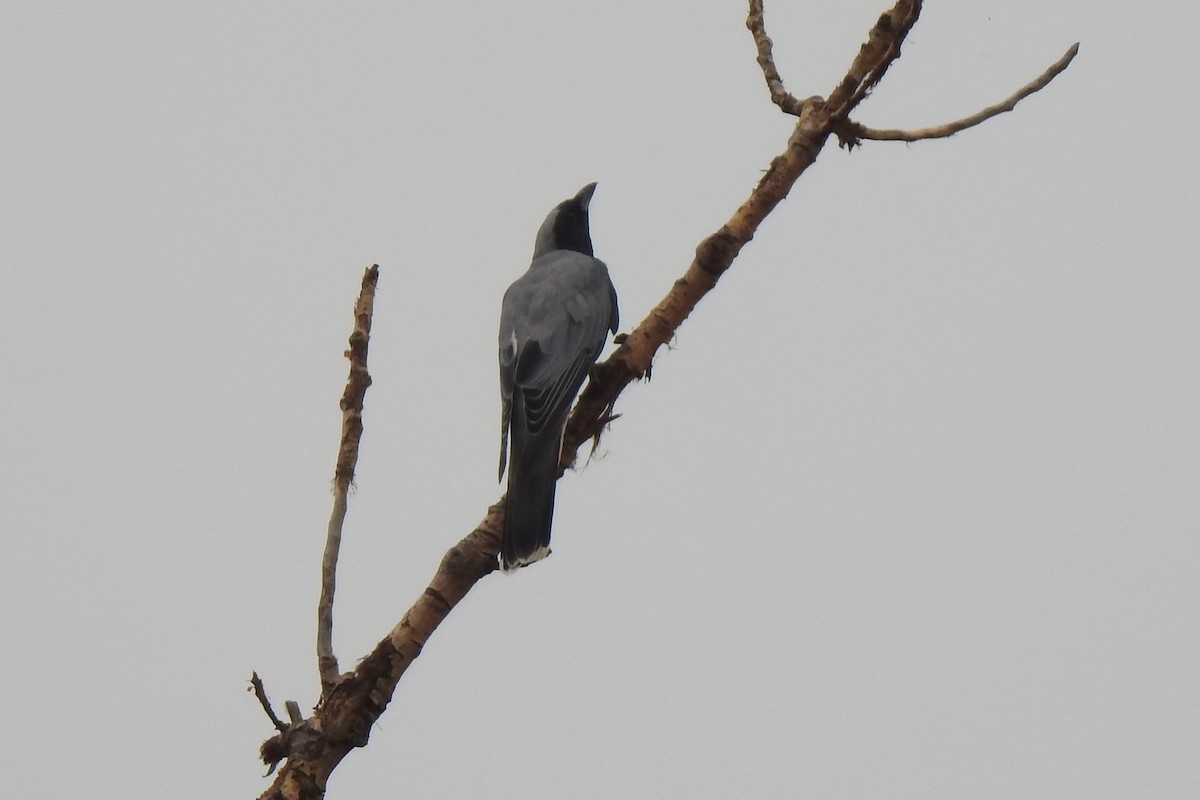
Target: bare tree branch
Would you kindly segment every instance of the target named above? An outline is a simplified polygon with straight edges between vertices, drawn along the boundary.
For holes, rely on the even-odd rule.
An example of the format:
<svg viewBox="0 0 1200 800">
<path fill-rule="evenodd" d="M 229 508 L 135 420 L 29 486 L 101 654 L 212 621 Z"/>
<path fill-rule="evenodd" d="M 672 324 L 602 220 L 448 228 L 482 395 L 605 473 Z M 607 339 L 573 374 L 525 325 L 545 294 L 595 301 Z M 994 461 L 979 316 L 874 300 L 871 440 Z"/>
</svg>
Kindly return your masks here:
<svg viewBox="0 0 1200 800">
<path fill-rule="evenodd" d="M 264 686 L 257 672 L 253 672 L 251 679 L 251 686 L 264 711 L 267 715 L 272 723 L 278 731 L 282 732 L 286 730 L 287 725 L 278 718 L 273 709 L 266 694 Z"/>
<path fill-rule="evenodd" d="M 448 551 L 431 583 L 388 636 L 349 675 L 325 680 L 321 704 L 312 717 L 293 727 L 287 739 L 288 760 L 262 798 L 300 800 L 322 797 L 329 775 L 351 749 L 365 745 L 372 725 L 389 703 L 399 679 L 438 625 L 479 579 L 496 569 L 504 507 L 495 505 L 476 529 Z M 833 116 L 818 97 L 801 103 L 800 117 L 784 153 L 777 157 L 752 193 L 724 227 L 700 243 L 692 264 L 645 320 L 623 340 L 617 351 L 597 368 L 569 420 L 564 445 L 563 462 L 572 461 L 580 444 L 599 435 L 611 417 L 612 405 L 625 386 L 648 371 L 654 356 L 717 281 L 764 219 L 784 197 L 803 171 L 814 162 L 832 130 L 857 103 L 851 92 Z M 899 0 L 894 10 L 880 19 L 838 90 L 853 89 L 868 79 L 876 81 L 899 52 L 898 45 L 887 45 L 888 38 L 902 39 L 916 19 L 919 0 Z M 895 26 L 890 20 L 899 10 L 907 25 Z"/>
<path fill-rule="evenodd" d="M 655 356 L 720 278 L 766 218 L 818 156 L 831 135 L 845 129 L 850 114 L 883 77 L 920 14 L 921 0 L 900 0 L 876 22 L 847 73 L 827 100 L 817 97 L 799 101 L 786 92 L 773 60 L 772 47 L 763 23 L 761 0 L 751 0 L 747 25 L 755 39 L 760 64 L 773 101 L 785 112 L 799 117 L 783 152 L 774 159 L 754 190 L 721 228 L 698 244 L 693 261 L 663 299 L 633 331 L 616 339 L 618 347 L 606 361 L 596 366 L 568 422 L 561 459 L 564 468 L 574 462 L 579 447 L 589 439 L 596 441 L 612 418 L 615 401 L 629 383 L 648 374 Z M 328 642 L 332 626 L 332 568 L 336 560 L 337 545 L 333 522 L 323 570 L 318 653 L 321 665 L 322 700 L 312 717 L 289 725 L 287 732 L 267 741 L 280 743 L 286 762 L 261 800 L 317 800 L 323 797 L 328 777 L 349 751 L 367 744 L 370 730 L 390 702 L 398 682 L 438 626 L 480 579 L 497 569 L 504 506 L 494 504 L 477 527 L 447 552 L 429 585 L 395 627 L 351 673 L 340 676 Z M 361 431 L 361 399 L 370 381 L 365 368 L 366 338 L 370 323 L 369 301 L 363 318 L 361 296 L 351 350 L 351 380 L 342 404 L 346 413 L 342 456 L 351 437 L 354 454 Z M 361 330 L 361 392 L 351 393 L 355 378 L 354 343 Z M 345 470 L 339 457 L 338 490 L 343 499 L 353 474 L 353 457 Z M 364 278 L 363 298 L 370 295 Z"/>
<path fill-rule="evenodd" d="M 268 767 L 267 776 L 273 773 L 281 760 L 287 757 L 288 752 L 287 739 L 291 726 L 281 721 L 275 713 L 266 694 L 265 688 L 257 672 L 252 672 L 251 687 L 264 711 L 278 732 L 277 735 L 263 742 L 260 748 L 260 758 Z M 293 716 L 292 712 L 295 702 L 287 701 L 286 706 L 289 716 Z"/>
<path fill-rule="evenodd" d="M 366 367 L 374 297 L 379 274 L 379 265 L 373 265 L 365 271 L 355 309 L 355 327 L 349 339 L 349 349 L 344 353 L 350 362 L 349 376 L 340 404 L 343 414 L 342 433 L 334 479 L 334 504 L 327 530 L 327 537 L 321 565 L 321 590 L 318 608 L 317 659 L 323 698 L 339 679 L 338 662 L 332 647 L 333 607 L 336 582 L 336 569 L 344 520 L 346 515 L 348 494 L 353 481 L 363 427 L 362 418 L 364 397 L 372 380 Z"/>
<path fill-rule="evenodd" d="M 798 117 L 801 112 L 801 103 L 784 88 L 783 82 L 774 62 L 773 49 L 773 41 L 766 35 L 762 0 L 750 0 L 750 10 L 746 23 L 747 28 L 751 31 L 757 50 L 757 61 L 764 75 L 772 101 L 784 112 Z"/>
<path fill-rule="evenodd" d="M 880 81 L 890 66 L 900 55 L 901 45 L 909 32 L 916 23 L 922 10 L 921 0 L 910 0 L 910 2 L 897 2 L 891 10 L 881 15 L 844 78 L 825 103 L 826 110 L 837 123 L 846 118 Z"/>
<path fill-rule="evenodd" d="M 944 138 L 981 123 L 1002 113 L 1012 111 L 1020 101 L 1044 88 L 1068 67 L 1079 51 L 1079 43 L 1074 43 L 1061 58 L 1049 67 L 1039 76 L 1002 102 L 988 107 L 972 115 L 953 122 L 938 126 L 911 131 L 891 129 L 881 130 L 875 129 L 850 121 L 837 133 L 843 144 L 854 146 L 861 140 L 897 141 L 912 142 L 929 139 Z"/>
</svg>

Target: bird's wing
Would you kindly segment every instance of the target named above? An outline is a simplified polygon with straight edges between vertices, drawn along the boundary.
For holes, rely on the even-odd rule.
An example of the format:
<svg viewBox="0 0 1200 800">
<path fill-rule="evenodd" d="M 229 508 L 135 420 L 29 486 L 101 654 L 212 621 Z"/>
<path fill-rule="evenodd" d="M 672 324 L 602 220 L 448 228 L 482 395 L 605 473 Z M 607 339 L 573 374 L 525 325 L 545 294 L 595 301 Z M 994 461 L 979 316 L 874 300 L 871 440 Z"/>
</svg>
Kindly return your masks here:
<svg viewBox="0 0 1200 800">
<path fill-rule="evenodd" d="M 535 436 L 546 431 L 557 439 L 562 434 L 559 429 L 590 367 L 602 349 L 609 329 L 615 318 L 615 307 L 606 267 L 597 259 L 571 251 L 557 251 L 538 259 L 527 273 L 513 285 L 505 296 L 501 327 L 501 371 L 502 399 L 510 404 L 513 393 L 520 392 L 524 411 L 522 421 L 528 434 Z"/>
<path fill-rule="evenodd" d="M 619 305 L 616 290 L 610 279 L 608 279 L 608 289 L 610 304 L 611 303 L 609 325 L 608 329 L 615 335 L 617 333 L 619 324 Z"/>
<path fill-rule="evenodd" d="M 501 442 L 498 475 L 498 480 L 502 479 L 507 463 L 509 437 L 517 353 L 517 341 L 506 323 L 507 295 L 502 309 L 501 320 L 499 359 L 501 394 Z"/>
</svg>

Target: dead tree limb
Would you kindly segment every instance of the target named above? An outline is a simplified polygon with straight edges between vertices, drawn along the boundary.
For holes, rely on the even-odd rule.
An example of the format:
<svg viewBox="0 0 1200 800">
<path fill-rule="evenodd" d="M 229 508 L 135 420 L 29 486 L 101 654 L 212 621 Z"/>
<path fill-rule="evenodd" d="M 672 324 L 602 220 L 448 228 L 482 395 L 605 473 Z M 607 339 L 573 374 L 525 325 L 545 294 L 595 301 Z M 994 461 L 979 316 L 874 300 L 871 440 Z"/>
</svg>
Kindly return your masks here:
<svg viewBox="0 0 1200 800">
<path fill-rule="evenodd" d="M 1012 111 L 1020 101 L 1044 88 L 1068 67 L 1079 51 L 1079 43 L 1074 43 L 1064 55 L 1035 79 L 1018 90 L 1002 102 L 988 107 L 967 117 L 942 125 L 910 131 L 891 129 L 873 129 L 852 121 L 837 132 L 842 144 L 852 146 L 859 144 L 861 140 L 894 141 L 913 142 L 923 140 L 949 137 L 961 131 L 978 125 L 999 114 Z"/>
<path fill-rule="evenodd" d="M 321 565 L 321 588 L 318 608 L 317 659 L 323 698 L 338 681 L 338 662 L 332 647 L 333 609 L 336 580 L 336 569 L 349 492 L 353 482 L 363 427 L 362 418 L 365 395 L 372 381 L 367 368 L 367 359 L 374 298 L 379 274 L 378 264 L 365 270 L 355 310 L 355 323 L 345 355 L 350 362 L 349 376 L 340 404 L 343 415 L 342 431 L 334 479 L 334 504 L 327 530 L 327 537 Z"/>
<path fill-rule="evenodd" d="M 251 679 L 251 687 L 264 711 L 275 727 L 280 732 L 286 731 L 287 725 L 280 720 L 274 711 L 266 694 L 265 688 L 257 672 L 253 672 Z"/>
<path fill-rule="evenodd" d="M 757 51 L 757 61 L 762 71 L 772 100 L 785 113 L 795 116 L 801 116 L 801 102 L 787 92 L 774 61 L 773 42 L 766 33 L 762 2 L 758 0 L 751 0 L 749 13 L 746 24 L 754 39 Z"/>
<path fill-rule="evenodd" d="M 901 45 L 921 13 L 921 0 L 899 0 L 877 20 L 848 71 L 827 99 L 813 97 L 800 101 L 788 94 L 774 65 L 771 41 L 766 35 L 761 0 L 751 0 L 747 24 L 755 40 L 759 62 L 774 103 L 798 118 L 784 151 L 777 156 L 750 195 L 720 229 L 701 242 L 690 265 L 659 304 L 631 333 L 621 337 L 615 353 L 596 367 L 569 420 L 561 460 L 564 467 L 574 461 L 579 447 L 590 439 L 596 440 L 613 417 L 613 404 L 627 385 L 648 373 L 655 356 L 718 281 L 770 212 L 784 199 L 795 182 L 816 159 L 831 135 L 847 128 L 849 117 L 900 54 Z M 312 716 L 288 726 L 288 731 L 273 738 L 286 761 L 271 787 L 260 796 L 266 800 L 316 800 L 323 797 L 328 777 L 349 751 L 367 743 L 371 728 L 387 706 L 402 675 L 443 620 L 477 581 L 496 569 L 504 507 L 494 504 L 477 527 L 447 552 L 431 582 L 392 630 L 351 673 L 337 676 L 336 661 L 322 661 L 322 700 Z"/>
</svg>

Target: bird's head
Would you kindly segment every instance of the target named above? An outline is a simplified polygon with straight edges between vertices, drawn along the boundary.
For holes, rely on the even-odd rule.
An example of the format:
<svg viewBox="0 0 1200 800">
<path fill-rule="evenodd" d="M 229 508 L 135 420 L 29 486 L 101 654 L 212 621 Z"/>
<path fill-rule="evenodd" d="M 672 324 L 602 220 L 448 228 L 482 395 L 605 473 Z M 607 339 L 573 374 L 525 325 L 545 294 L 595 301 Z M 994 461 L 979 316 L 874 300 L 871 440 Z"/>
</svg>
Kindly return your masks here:
<svg viewBox="0 0 1200 800">
<path fill-rule="evenodd" d="M 535 241 L 534 258 L 556 250 L 568 250 L 582 253 L 591 256 L 593 252 L 588 219 L 588 207 L 597 184 L 590 183 L 579 191 L 575 196 L 560 203 L 552 210 L 540 228 Z"/>
</svg>

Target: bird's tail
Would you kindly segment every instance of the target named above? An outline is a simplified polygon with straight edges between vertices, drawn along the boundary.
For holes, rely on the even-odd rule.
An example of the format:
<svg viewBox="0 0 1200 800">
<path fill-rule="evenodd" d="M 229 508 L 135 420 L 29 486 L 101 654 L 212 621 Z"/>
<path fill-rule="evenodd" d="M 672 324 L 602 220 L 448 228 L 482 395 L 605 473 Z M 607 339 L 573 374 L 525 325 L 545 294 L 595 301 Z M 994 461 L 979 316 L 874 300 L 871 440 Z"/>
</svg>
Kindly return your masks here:
<svg viewBox="0 0 1200 800">
<path fill-rule="evenodd" d="M 524 472 L 510 467 L 501 551 L 501 563 L 504 570 L 512 570 L 544 558 L 549 552 L 557 472 Z"/>
<path fill-rule="evenodd" d="M 520 442 L 521 435 L 514 430 L 513 439 L 513 455 L 508 466 L 508 483 L 505 516 L 501 547 L 501 566 L 507 571 L 532 563 L 548 555 L 553 517 L 560 445 L 552 448 L 545 447 L 545 442 Z M 541 447 L 546 453 L 535 454 L 521 451 L 529 447 Z M 554 444 L 560 443 L 557 438 L 552 440 Z"/>
</svg>

